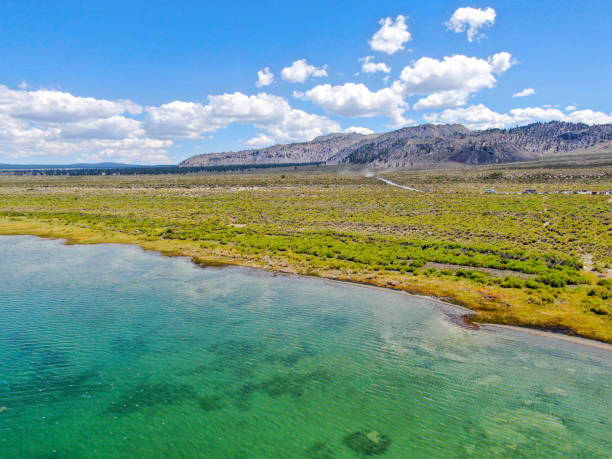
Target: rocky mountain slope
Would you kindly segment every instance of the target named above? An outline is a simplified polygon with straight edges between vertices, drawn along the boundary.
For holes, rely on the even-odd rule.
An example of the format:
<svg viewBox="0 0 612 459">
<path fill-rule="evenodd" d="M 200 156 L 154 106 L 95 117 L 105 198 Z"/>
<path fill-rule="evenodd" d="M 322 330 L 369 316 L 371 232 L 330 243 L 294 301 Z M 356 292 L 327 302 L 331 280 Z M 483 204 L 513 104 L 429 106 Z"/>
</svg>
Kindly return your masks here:
<svg viewBox="0 0 612 459">
<path fill-rule="evenodd" d="M 332 134 L 317 138 L 310 142 L 274 146 L 258 150 L 192 156 L 179 166 L 198 166 L 240 164 L 267 164 L 323 162 L 330 164 L 367 164 L 377 167 L 395 167 L 444 162 L 453 162 L 467 164 L 485 164 L 520 161 L 543 158 L 575 151 L 612 151 L 612 124 L 590 126 L 585 124 L 552 121 L 547 123 L 536 123 L 510 129 L 492 129 L 481 131 L 472 131 L 461 125 L 439 125 L 427 124 L 405 128 L 381 134 L 366 135 L 354 134 Z"/>
<path fill-rule="evenodd" d="M 339 151 L 345 149 L 366 138 L 377 136 L 375 135 L 369 136 L 353 133 L 336 133 L 318 137 L 309 142 L 297 143 L 282 145 L 275 145 L 267 148 L 210 154 L 205 154 L 193 156 L 180 163 L 179 166 L 211 166 L 222 165 L 255 164 L 302 163 L 326 162 Z"/>
</svg>

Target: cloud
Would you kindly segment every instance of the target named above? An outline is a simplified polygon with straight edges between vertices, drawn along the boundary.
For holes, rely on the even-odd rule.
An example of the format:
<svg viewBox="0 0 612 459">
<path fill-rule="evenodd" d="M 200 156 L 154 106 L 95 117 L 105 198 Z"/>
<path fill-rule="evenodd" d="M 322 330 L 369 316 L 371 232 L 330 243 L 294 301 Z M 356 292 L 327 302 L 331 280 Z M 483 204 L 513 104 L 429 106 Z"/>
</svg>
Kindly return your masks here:
<svg viewBox="0 0 612 459">
<path fill-rule="evenodd" d="M 366 73 L 372 73 L 381 72 L 388 73 L 392 70 L 388 67 L 386 63 L 381 63 L 383 62 L 377 63 L 371 61 L 375 58 L 372 56 L 367 56 L 358 60 L 363 61 L 362 67 L 362 71 Z"/>
<path fill-rule="evenodd" d="M 574 111 L 565 116 L 566 121 L 576 122 L 580 122 L 591 125 L 594 124 L 607 124 L 612 123 L 612 113 L 608 114 L 601 112 L 597 112 L 590 109 L 583 110 Z"/>
<path fill-rule="evenodd" d="M 148 138 L 142 122 L 129 116 L 142 113 L 142 107 L 130 101 L 113 101 L 88 97 L 78 97 L 64 91 L 50 90 L 27 91 L 27 85 L 19 85 L 24 89 L 16 90 L 0 85 L 0 154 L 15 159 L 31 157 L 60 156 L 80 154 L 82 158 L 105 158 L 111 160 L 147 163 L 151 162 L 162 163 L 168 162 L 167 152 L 166 148 L 172 145 L 172 141 Z"/>
<path fill-rule="evenodd" d="M 131 114 L 138 114 L 142 112 L 142 107 L 130 101 L 112 101 L 87 97 L 78 97 L 66 92 L 45 89 L 36 91 L 12 90 L 5 86 L 0 84 L 0 113 L 9 114 L 13 117 L 34 121 L 72 122 L 84 120 L 109 117 L 127 112 Z"/>
<path fill-rule="evenodd" d="M 214 118 L 223 120 L 224 119 L 228 122 L 240 121 L 243 122 L 261 122 L 266 123 L 279 121 L 291 108 L 286 100 L 282 97 L 266 93 L 259 93 L 255 95 L 247 95 L 240 92 L 235 92 L 218 95 L 213 95 L 209 96 L 209 107 Z"/>
<path fill-rule="evenodd" d="M 159 140 L 138 136 L 143 131 L 139 127 L 133 132 L 124 131 L 125 137 L 121 137 L 110 125 L 125 123 L 121 119 L 110 119 L 107 126 L 97 122 L 62 123 L 61 125 L 43 125 L 35 126 L 21 119 L 16 119 L 6 115 L 0 114 L 0 154 L 16 160 L 31 157 L 46 157 L 51 156 L 58 157 L 75 154 L 79 154 L 81 159 L 89 161 L 108 160 L 137 163 L 169 163 L 166 148 L 172 145 L 171 140 Z M 130 120 L 135 123 L 140 123 L 135 120 Z M 90 128 L 85 126 L 91 124 Z"/>
<path fill-rule="evenodd" d="M 517 62 L 513 59 L 511 54 L 507 52 L 499 52 L 488 58 L 488 61 L 491 66 L 491 71 L 496 74 L 499 75 L 505 72 Z"/>
<path fill-rule="evenodd" d="M 483 9 L 468 7 L 462 7 L 457 9 L 446 23 L 447 29 L 459 33 L 465 32 L 467 29 L 467 37 L 469 42 L 471 42 L 475 39 L 481 39 L 484 35 L 480 33 L 480 29 L 486 26 L 491 26 L 495 23 L 496 13 L 494 9 L 490 7 Z"/>
<path fill-rule="evenodd" d="M 464 90 L 470 92 L 474 92 L 495 86 L 496 82 L 495 74 L 509 69 L 511 56 L 509 53 L 503 52 L 490 57 L 488 60 L 460 55 L 445 57 L 441 61 L 430 57 L 424 57 L 416 61 L 415 66 L 406 66 L 400 74 L 401 86 L 404 92 L 411 94 L 430 94 L 441 91 L 458 90 Z"/>
<path fill-rule="evenodd" d="M 33 145 L 38 145 L 43 143 L 48 139 L 57 137 L 59 133 L 59 129 L 45 129 L 31 126 L 23 120 L 14 118 L 8 115 L 0 113 L 0 151 L 5 154 L 16 156 L 20 155 Z"/>
<path fill-rule="evenodd" d="M 565 107 L 565 110 L 568 111 L 572 111 L 576 110 L 577 107 L 574 105 L 569 105 Z"/>
<path fill-rule="evenodd" d="M 75 96 L 66 92 L 50 90 L 13 90 L 0 85 L 0 154 L 13 158 L 22 158 L 36 156 L 51 156 L 78 155 L 82 160 L 95 161 L 106 160 L 151 163 L 168 163 L 168 148 L 172 146 L 174 138 L 201 138 L 203 134 L 217 131 L 234 123 L 249 124 L 262 131 L 249 141 L 250 146 L 280 142 L 303 141 L 322 135 L 340 131 L 340 125 L 325 116 L 307 113 L 291 107 L 287 100 L 281 97 L 265 93 L 249 95 L 238 92 L 208 96 L 208 103 L 174 101 L 158 106 L 142 107 L 130 101 L 115 101 Z M 133 117 L 144 112 L 144 119 Z"/>
<path fill-rule="evenodd" d="M 370 129 L 365 127 L 352 126 L 348 128 L 347 128 L 342 132 L 347 133 L 355 133 L 365 135 L 369 135 L 374 133 L 374 131 Z"/>
<path fill-rule="evenodd" d="M 479 104 L 463 108 L 447 109 L 441 112 L 423 115 L 424 120 L 434 123 L 460 123 L 471 129 L 479 130 L 493 128 L 504 128 L 536 122 L 556 120 L 570 122 L 580 122 L 588 124 L 597 124 L 612 123 L 612 114 L 608 114 L 591 110 L 584 110 L 576 111 L 566 114 L 560 110 L 552 108 L 532 107 L 511 109 L 508 113 L 498 113 L 491 110 L 483 104 Z"/>
<path fill-rule="evenodd" d="M 149 135 L 155 137 L 184 137 L 197 138 L 206 132 L 213 132 L 234 123 L 251 124 L 265 131 L 249 141 L 249 145 L 259 145 L 281 141 L 301 141 L 310 140 L 317 136 L 341 130 L 339 124 L 323 116 L 308 113 L 292 108 L 286 100 L 279 96 L 263 93 L 248 95 L 238 92 L 208 96 L 209 103 L 205 105 L 200 103 L 175 101 L 160 107 L 148 107 L 145 126 Z"/>
<path fill-rule="evenodd" d="M 176 137 L 193 138 L 198 138 L 204 132 L 213 132 L 225 126 L 225 123 L 215 119 L 212 116 L 212 107 L 193 102 L 174 101 L 157 107 L 149 107 L 146 109 L 147 115 L 145 119 L 144 126 L 149 136 L 160 138 Z"/>
<path fill-rule="evenodd" d="M 259 88 L 260 87 L 267 86 L 273 83 L 274 79 L 274 74 L 270 71 L 269 67 L 265 67 L 264 69 L 260 70 L 257 72 L 258 78 L 258 80 L 255 85 Z"/>
<path fill-rule="evenodd" d="M 269 136 L 264 133 L 258 133 L 257 135 L 246 142 L 247 145 L 257 147 L 268 146 L 273 144 L 274 142 L 274 138 Z"/>
<path fill-rule="evenodd" d="M 308 64 L 305 58 L 293 62 L 291 66 L 283 68 L 281 72 L 281 77 L 285 80 L 294 83 L 301 83 L 305 81 L 310 77 L 323 77 L 327 76 L 326 66 L 318 67 Z"/>
<path fill-rule="evenodd" d="M 122 116 L 116 115 L 109 118 L 81 121 L 73 123 L 64 123 L 56 125 L 59 130 L 59 135 L 65 139 L 108 139 L 119 140 L 128 137 L 142 136 L 145 133 L 140 121 Z"/>
<path fill-rule="evenodd" d="M 332 86 L 328 84 L 319 85 L 304 93 L 294 92 L 294 96 L 301 99 L 308 100 L 321 107 L 328 114 L 350 117 L 371 117 L 380 116 L 390 118 L 395 126 L 405 125 L 408 121 L 403 116 L 404 111 L 409 108 L 402 95 L 389 88 L 384 88 L 378 91 L 372 91 L 363 84 L 347 83 L 339 86 Z"/>
<path fill-rule="evenodd" d="M 369 42 L 371 49 L 375 51 L 385 52 L 390 55 L 395 53 L 400 50 L 404 49 L 404 43 L 409 42 L 412 38 L 410 33 L 406 24 L 406 17 L 402 15 L 398 15 L 395 21 L 390 17 L 384 18 L 379 21 L 380 29 L 374 34 Z"/>
<path fill-rule="evenodd" d="M 454 124 L 457 123 L 462 124 L 471 129 L 478 130 L 492 128 L 502 128 L 512 124 L 512 117 L 509 115 L 496 113 L 482 104 L 478 104 L 464 108 L 452 109 L 447 109 L 439 113 L 425 114 L 422 118 L 429 122 L 436 123 Z"/>
<path fill-rule="evenodd" d="M 536 91 L 533 88 L 529 87 L 531 88 L 526 88 L 521 91 L 518 92 L 513 94 L 512 97 L 515 98 L 525 97 L 530 95 L 535 94 Z"/>
<path fill-rule="evenodd" d="M 28 83 L 24 80 L 22 80 L 22 82 L 17 86 L 21 89 L 24 90 L 28 88 L 29 87 Z"/>
<path fill-rule="evenodd" d="M 560 110 L 552 108 L 532 107 L 528 107 L 522 108 L 511 109 L 509 112 L 512 118 L 512 124 L 527 124 L 538 121 L 544 121 L 555 120 L 566 121 L 566 115 Z"/>
<path fill-rule="evenodd" d="M 319 136 L 340 131 L 340 125 L 336 122 L 331 120 L 326 117 L 305 112 L 301 110 L 293 109 L 288 109 L 280 121 L 266 124 L 262 123 L 253 123 L 257 127 L 264 128 L 267 132 L 273 136 L 277 142 L 289 142 L 308 141 Z"/>
<path fill-rule="evenodd" d="M 90 148 L 94 148 L 94 152 L 81 154 L 78 161 L 97 162 L 116 161 L 131 164 L 147 163 L 152 164 L 167 164 L 169 162 L 165 148 L 171 146 L 172 142 L 168 140 L 146 139 L 134 139 L 124 139 L 116 141 L 98 141 L 90 143 Z"/>
<path fill-rule="evenodd" d="M 463 55 L 446 56 L 441 60 L 428 57 L 424 57 L 416 61 L 413 66 L 406 66 L 402 71 L 399 79 L 393 83 L 394 90 L 400 93 L 408 95 L 428 95 L 414 105 L 414 109 L 428 108 L 430 109 L 465 105 L 470 95 L 486 88 L 492 88 L 497 84 L 496 76 L 506 71 L 514 64 L 511 54 L 506 52 L 501 52 L 487 58 L 487 60 Z"/>
<path fill-rule="evenodd" d="M 452 107 L 461 106 L 466 104 L 470 93 L 468 91 L 460 90 L 451 90 L 447 91 L 442 91 L 434 93 L 424 98 L 418 100 L 413 106 L 413 110 L 429 109 L 433 109 L 447 107 Z"/>
</svg>

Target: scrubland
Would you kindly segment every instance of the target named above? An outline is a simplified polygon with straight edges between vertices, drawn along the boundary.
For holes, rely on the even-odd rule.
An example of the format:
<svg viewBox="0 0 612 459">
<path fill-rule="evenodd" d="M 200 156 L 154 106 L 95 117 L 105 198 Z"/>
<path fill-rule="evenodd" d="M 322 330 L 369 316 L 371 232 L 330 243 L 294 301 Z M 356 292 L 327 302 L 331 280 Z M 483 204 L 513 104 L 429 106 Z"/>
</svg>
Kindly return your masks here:
<svg viewBox="0 0 612 459">
<path fill-rule="evenodd" d="M 612 196 L 603 194 L 564 194 L 560 191 L 612 189 L 612 165 L 600 158 L 599 162 L 555 164 L 539 163 L 448 170 L 378 171 L 374 173 L 401 184 L 429 190 L 422 194 L 387 185 L 365 170 L 336 167 L 311 167 L 232 173 L 148 176 L 38 177 L 0 175 L 0 234 L 27 234 L 62 238 L 81 243 L 114 242 L 135 244 L 170 255 L 185 255 L 202 264 L 234 264 L 364 283 L 433 296 L 473 309 L 469 322 L 499 323 L 556 330 L 612 343 Z M 526 188 L 536 189 L 539 194 L 520 194 Z M 495 194 L 483 193 L 493 187 Z"/>
</svg>

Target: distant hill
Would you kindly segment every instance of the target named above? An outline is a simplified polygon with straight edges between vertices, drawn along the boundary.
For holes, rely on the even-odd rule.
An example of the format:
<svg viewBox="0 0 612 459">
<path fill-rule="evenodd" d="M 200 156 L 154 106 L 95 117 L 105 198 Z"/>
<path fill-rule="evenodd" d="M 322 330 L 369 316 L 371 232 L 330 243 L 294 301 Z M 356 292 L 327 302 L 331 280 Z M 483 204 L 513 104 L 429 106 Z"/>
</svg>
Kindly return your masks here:
<svg viewBox="0 0 612 459">
<path fill-rule="evenodd" d="M 50 169 L 110 169 L 129 168 L 150 167 L 148 166 L 131 165 L 120 163 L 107 162 L 103 163 L 81 163 L 60 165 L 44 164 L 0 164 L 0 170 L 13 170 Z"/>
<path fill-rule="evenodd" d="M 612 124 L 590 126 L 585 124 L 553 121 L 546 123 L 536 123 L 510 129 L 492 129 L 480 131 L 472 131 L 461 125 L 441 125 L 427 124 L 409 127 L 381 134 L 364 135 L 356 134 L 333 134 L 316 138 L 310 142 L 279 145 L 259 149 L 193 156 L 180 163 L 179 167 L 239 164 L 269 164 L 319 162 L 324 161 L 328 164 L 366 164 L 378 167 L 398 167 L 416 164 L 431 164 L 447 162 L 475 165 L 512 162 L 547 158 L 576 151 L 612 151 Z"/>
</svg>

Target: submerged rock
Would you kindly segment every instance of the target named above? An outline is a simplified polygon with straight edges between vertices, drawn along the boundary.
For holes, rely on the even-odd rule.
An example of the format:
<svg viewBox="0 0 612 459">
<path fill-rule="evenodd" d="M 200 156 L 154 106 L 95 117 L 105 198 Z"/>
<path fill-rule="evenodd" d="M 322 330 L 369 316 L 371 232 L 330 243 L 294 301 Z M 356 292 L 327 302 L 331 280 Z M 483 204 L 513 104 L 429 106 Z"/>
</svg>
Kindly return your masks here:
<svg viewBox="0 0 612 459">
<path fill-rule="evenodd" d="M 390 438 L 385 434 L 375 431 L 359 431 L 347 435 L 343 440 L 344 444 L 356 452 L 365 455 L 376 455 L 384 453 L 388 448 L 391 442 Z"/>
<path fill-rule="evenodd" d="M 317 442 L 306 450 L 306 456 L 311 459 L 331 459 L 336 457 L 332 449 L 326 443 L 322 442 Z"/>
</svg>

